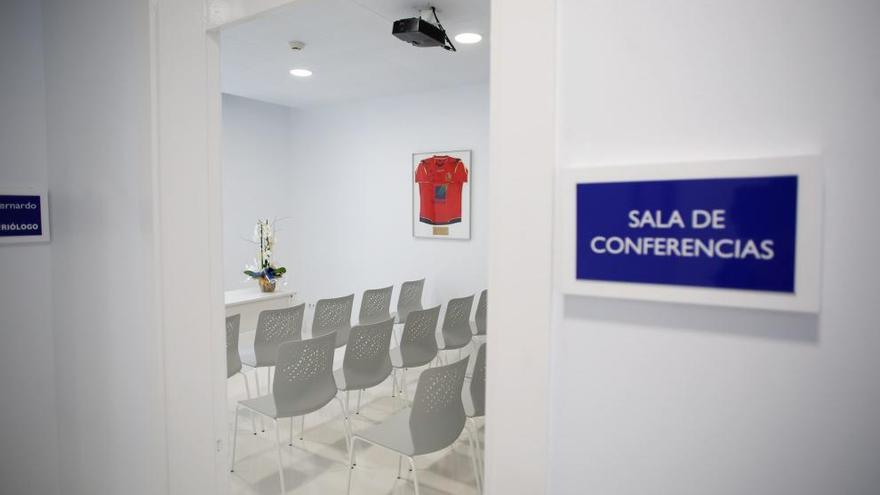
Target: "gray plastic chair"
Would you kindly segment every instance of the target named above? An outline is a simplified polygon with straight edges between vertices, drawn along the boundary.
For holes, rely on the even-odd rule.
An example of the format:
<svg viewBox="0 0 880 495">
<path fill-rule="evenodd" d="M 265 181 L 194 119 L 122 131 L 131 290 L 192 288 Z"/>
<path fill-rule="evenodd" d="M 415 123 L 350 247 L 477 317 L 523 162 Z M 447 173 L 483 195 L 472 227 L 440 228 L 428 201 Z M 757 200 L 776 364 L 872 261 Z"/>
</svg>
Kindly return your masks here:
<svg viewBox="0 0 880 495">
<path fill-rule="evenodd" d="M 399 347 L 391 348 L 390 355 L 392 365 L 395 369 L 394 384 L 394 391 L 398 390 L 396 375 L 396 369 L 402 369 L 402 375 L 399 388 L 404 397 L 408 397 L 406 383 L 406 370 L 426 365 L 436 358 L 438 351 L 436 333 L 440 310 L 439 305 L 432 308 L 421 310 L 415 310 L 410 313 L 404 326 Z"/>
<path fill-rule="evenodd" d="M 480 294 L 475 313 L 475 327 L 476 325 L 475 335 L 480 336 L 485 336 L 487 333 L 487 308 L 488 290 L 484 289 Z"/>
<path fill-rule="evenodd" d="M 466 417 L 462 401 L 462 391 L 468 361 L 464 359 L 449 365 L 425 370 L 420 376 L 412 408 L 406 408 L 393 415 L 383 422 L 352 435 L 351 447 L 349 455 L 351 469 L 349 473 L 347 493 L 351 493 L 351 479 L 356 460 L 355 449 L 358 440 L 388 449 L 399 454 L 398 471 L 398 479 L 400 475 L 402 458 L 407 457 L 413 473 L 416 494 L 419 495 L 419 483 L 414 457 L 435 452 L 450 446 L 458 439 L 464 429 Z M 475 478 L 479 476 L 476 463 L 474 440 L 470 437 L 470 444 Z"/>
<path fill-rule="evenodd" d="M 240 322 L 241 318 L 240 314 L 230 316 L 226 317 L 226 345 L 227 367 L 227 379 L 237 374 L 241 375 L 243 379 L 247 398 L 250 399 L 251 395 L 248 378 L 242 371 L 242 363 L 239 348 Z M 252 418 L 253 433 L 256 434 L 256 425 Z"/>
<path fill-rule="evenodd" d="M 316 305 L 311 333 L 312 337 L 322 336 L 331 333 L 335 333 L 336 337 L 335 346 L 340 347 L 347 344 L 351 327 L 351 317 L 354 294 L 342 297 L 330 299 L 322 299 L 317 301 Z"/>
<path fill-rule="evenodd" d="M 253 349 L 246 349 L 241 354 L 241 361 L 246 365 L 255 369 L 256 389 L 256 395 L 261 393 L 258 368 L 267 366 L 267 391 L 271 389 L 271 374 L 268 368 L 275 365 L 279 345 L 285 342 L 302 339 L 302 331 L 305 303 L 293 307 L 274 310 L 264 310 L 259 313 Z"/>
<path fill-rule="evenodd" d="M 461 349 L 467 346 L 471 341 L 473 335 L 470 322 L 470 315 L 473 303 L 474 296 L 471 295 L 466 297 L 451 299 L 447 305 L 441 332 L 442 346 L 438 340 L 438 348 L 441 350 L 448 350 Z"/>
<path fill-rule="evenodd" d="M 391 318 L 390 312 L 390 308 L 393 286 L 389 286 L 384 288 L 367 290 L 363 292 L 359 315 L 359 324 L 364 325 L 382 322 Z"/>
<path fill-rule="evenodd" d="M 422 295 L 425 279 L 419 279 L 421 280 L 407 281 L 401 285 L 400 293 L 398 297 L 396 319 L 398 323 L 405 323 L 410 312 L 423 309 L 422 304 Z"/>
<path fill-rule="evenodd" d="M 394 321 L 390 316 L 385 321 L 373 324 L 356 326 L 352 328 L 345 351 L 342 368 L 335 371 L 334 375 L 338 390 L 346 392 L 345 405 L 347 417 L 349 408 L 349 395 L 352 390 L 358 391 L 358 398 L 357 413 L 360 408 L 360 391 L 382 384 L 391 374 L 392 367 L 389 355 L 389 350 Z"/>
<path fill-rule="evenodd" d="M 332 333 L 308 340 L 284 342 L 278 348 L 274 385 L 271 394 L 239 402 L 235 415 L 234 432 L 238 430 L 239 409 L 244 408 L 274 420 L 278 457 L 278 463 L 282 494 L 286 492 L 281 455 L 281 444 L 279 430 L 279 419 L 291 418 L 291 445 L 292 443 L 293 418 L 317 411 L 336 398 L 342 410 L 347 443 L 350 450 L 350 429 L 342 402 L 337 396 L 337 389 L 333 374 L 333 360 L 335 348 L 335 337 Z M 237 434 L 233 438 L 232 457 L 230 471 L 234 471 Z"/>
<path fill-rule="evenodd" d="M 467 426 L 476 444 L 475 450 L 477 454 L 477 466 L 481 467 L 483 462 L 481 454 L 482 451 L 477 430 L 476 418 L 485 416 L 486 353 L 486 343 L 479 345 L 476 355 L 470 383 L 463 395 L 463 402 L 465 411 L 467 418 Z M 480 481 L 482 479 L 483 472 L 480 467 Z M 474 360 L 473 353 L 470 358 Z"/>
</svg>

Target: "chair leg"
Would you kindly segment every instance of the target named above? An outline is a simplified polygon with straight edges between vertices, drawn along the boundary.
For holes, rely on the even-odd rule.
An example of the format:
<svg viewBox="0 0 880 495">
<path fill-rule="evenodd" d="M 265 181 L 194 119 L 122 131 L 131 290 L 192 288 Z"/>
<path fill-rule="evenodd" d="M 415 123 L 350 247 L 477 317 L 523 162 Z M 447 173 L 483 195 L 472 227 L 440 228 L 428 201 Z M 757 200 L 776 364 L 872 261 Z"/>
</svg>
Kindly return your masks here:
<svg viewBox="0 0 880 495">
<path fill-rule="evenodd" d="M 242 376 L 245 385 L 247 398 L 251 400 L 252 396 L 250 390 L 248 376 L 244 373 L 239 370 L 239 374 Z M 253 415 L 251 415 L 253 434 L 256 435 L 257 433 L 256 427 L 256 423 L 255 419 Z"/>
<path fill-rule="evenodd" d="M 415 489 L 415 494 L 420 495 L 420 490 L 417 472 L 414 460 L 412 457 L 408 457 L 409 462 L 413 476 L 414 483 Z"/>
<path fill-rule="evenodd" d="M 260 393 L 261 386 L 260 388 L 259 372 L 259 368 L 255 368 L 254 371 L 255 375 L 256 389 L 256 396 L 259 397 L 261 392 Z M 265 424 L 263 419 L 261 415 L 260 420 L 260 428 L 262 432 L 265 432 Z M 251 414 L 254 415 L 253 411 Z"/>
<path fill-rule="evenodd" d="M 266 366 L 267 374 L 267 394 L 271 394 L 272 392 L 272 367 L 271 366 L 267 367 Z"/>
<path fill-rule="evenodd" d="M 234 472 L 235 456 L 237 440 L 237 434 L 239 413 L 240 407 L 236 403 L 235 411 L 235 415 L 233 432 L 232 447 L 231 459 L 230 464 L 230 472 Z"/>
<path fill-rule="evenodd" d="M 289 446 L 292 447 L 293 445 L 293 439 L 294 421 L 294 417 L 290 417 L 290 425 L 289 442 Z"/>
<path fill-rule="evenodd" d="M 355 465 L 355 438 L 352 438 L 350 447 L 349 452 L 349 469 L 348 476 L 347 489 L 346 494 L 350 495 L 351 490 L 351 486 L 352 476 Z"/>
<path fill-rule="evenodd" d="M 406 378 L 406 374 L 407 368 L 403 368 L 402 372 L 401 385 L 401 393 L 404 398 L 408 401 L 408 394 Z"/>
<path fill-rule="evenodd" d="M 475 447 L 474 442 L 475 442 L 474 437 L 473 431 L 468 427 L 468 435 L 469 443 L 471 454 L 472 465 L 474 472 L 475 479 L 478 493 L 482 494 L 482 488 L 480 472 L 478 467 L 477 460 L 477 456 Z"/>
<path fill-rule="evenodd" d="M 394 398 L 396 394 L 397 386 L 397 369 L 393 367 L 392 372 L 392 388 L 391 397 Z"/>
<path fill-rule="evenodd" d="M 484 453 L 482 450 L 483 446 L 481 444 L 479 437 L 476 421 L 474 418 L 467 418 L 468 426 L 473 429 L 473 434 L 477 456 L 477 464 L 480 470 L 480 474 L 481 480 L 484 480 Z"/>
<path fill-rule="evenodd" d="M 300 428 L 300 437 L 299 437 L 301 441 L 304 440 L 305 419 L 305 414 L 301 417 Z"/>
<path fill-rule="evenodd" d="M 277 418 L 275 421 L 275 426 L 276 442 L 279 472 L 281 491 L 282 495 L 286 493 L 282 459 L 281 450 L 282 450 L 279 431 L 280 427 Z"/>
<path fill-rule="evenodd" d="M 344 429 L 347 450 L 351 453 L 352 447 L 352 437 L 353 433 L 352 433 L 350 421 L 347 409 L 344 402 L 337 396 L 335 398 L 339 403 L 343 413 Z"/>
<path fill-rule="evenodd" d="M 358 416 L 360 411 L 361 399 L 363 390 L 358 390 L 357 397 L 357 403 L 356 414 L 358 414 Z"/>
<path fill-rule="evenodd" d="M 398 480 L 401 479 L 401 475 L 402 463 L 403 456 L 399 454 L 398 459 L 397 478 Z"/>
</svg>

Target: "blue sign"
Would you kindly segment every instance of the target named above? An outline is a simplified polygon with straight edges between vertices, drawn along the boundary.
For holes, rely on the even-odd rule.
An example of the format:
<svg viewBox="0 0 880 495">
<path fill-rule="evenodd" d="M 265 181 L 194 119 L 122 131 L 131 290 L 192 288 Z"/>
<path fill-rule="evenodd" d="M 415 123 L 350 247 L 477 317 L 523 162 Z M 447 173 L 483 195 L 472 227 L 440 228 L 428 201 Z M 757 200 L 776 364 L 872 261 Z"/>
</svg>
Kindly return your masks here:
<svg viewBox="0 0 880 495">
<path fill-rule="evenodd" d="M 578 183 L 576 193 L 576 279 L 581 280 L 623 282 L 794 293 L 795 276 L 798 176 L 776 176 L 771 177 L 725 178 L 595 183 Z"/>
<path fill-rule="evenodd" d="M 0 237 L 43 237 L 43 232 L 41 195 L 0 195 Z"/>
</svg>

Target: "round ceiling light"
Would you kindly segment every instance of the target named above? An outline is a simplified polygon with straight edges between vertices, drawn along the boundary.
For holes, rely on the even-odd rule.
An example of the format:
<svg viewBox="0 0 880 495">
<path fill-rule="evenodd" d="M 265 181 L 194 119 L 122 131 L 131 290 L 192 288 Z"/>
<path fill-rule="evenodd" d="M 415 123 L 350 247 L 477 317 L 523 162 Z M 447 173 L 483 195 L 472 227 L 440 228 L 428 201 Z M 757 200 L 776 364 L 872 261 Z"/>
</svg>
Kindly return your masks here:
<svg viewBox="0 0 880 495">
<path fill-rule="evenodd" d="M 464 44 L 473 44 L 478 43 L 482 40 L 482 36 L 477 33 L 469 33 L 465 32 L 467 33 L 462 33 L 458 34 L 454 37 L 455 41 Z"/>
<path fill-rule="evenodd" d="M 308 77 L 312 75 L 312 71 L 304 68 L 294 68 L 289 71 L 290 74 L 296 77 Z"/>
</svg>

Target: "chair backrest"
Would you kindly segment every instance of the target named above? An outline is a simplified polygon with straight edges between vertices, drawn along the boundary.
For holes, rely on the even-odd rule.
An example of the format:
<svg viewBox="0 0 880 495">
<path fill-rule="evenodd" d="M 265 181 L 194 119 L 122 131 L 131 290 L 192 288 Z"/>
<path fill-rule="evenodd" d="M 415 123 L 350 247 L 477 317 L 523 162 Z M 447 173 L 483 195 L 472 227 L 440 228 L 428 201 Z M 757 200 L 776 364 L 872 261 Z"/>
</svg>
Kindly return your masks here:
<svg viewBox="0 0 880 495">
<path fill-rule="evenodd" d="M 277 412 L 279 417 L 297 416 L 320 409 L 336 396 L 337 390 L 333 374 L 333 361 L 335 349 L 335 334 L 330 334 L 306 340 L 284 342 L 279 347 L 273 385 L 273 394 Z"/>
<path fill-rule="evenodd" d="M 410 426 L 416 455 L 437 451 L 451 445 L 461 435 L 466 419 L 462 398 L 462 393 L 468 359 L 466 358 L 449 365 L 427 369 L 420 374 L 410 417 Z"/>
<path fill-rule="evenodd" d="M 407 281 L 401 285 L 400 293 L 398 297 L 397 309 L 398 321 L 405 322 L 410 312 L 422 309 L 422 295 L 425 279 L 419 279 L 421 280 Z"/>
<path fill-rule="evenodd" d="M 432 308 L 421 310 L 415 310 L 411 312 L 405 323 L 400 342 L 401 346 L 412 345 L 422 346 L 429 349 L 437 347 L 437 342 L 435 337 L 441 305 Z"/>
<path fill-rule="evenodd" d="M 226 317 L 226 345 L 227 367 L 227 378 L 231 377 L 242 369 L 242 365 L 239 350 L 239 336 L 241 315 L 238 314 Z"/>
<path fill-rule="evenodd" d="M 351 314 L 354 294 L 350 294 L 339 298 L 323 299 L 317 301 L 315 308 L 312 330 L 313 337 L 315 337 L 330 333 L 340 328 L 350 328 L 351 324 Z"/>
<path fill-rule="evenodd" d="M 362 325 L 381 322 L 390 318 L 390 308 L 393 286 L 389 286 L 384 288 L 367 290 L 363 292 L 359 315 L 359 323 Z"/>
<path fill-rule="evenodd" d="M 274 310 L 264 310 L 259 313 L 254 342 L 254 350 L 258 366 L 274 365 L 277 352 L 278 345 L 284 342 L 302 339 L 302 330 L 305 307 L 304 303 L 293 307 Z"/>
<path fill-rule="evenodd" d="M 486 366 L 486 343 L 479 345 L 472 374 L 470 385 L 471 402 L 473 406 L 472 417 L 479 417 L 485 415 L 485 400 Z"/>
<path fill-rule="evenodd" d="M 361 374 L 362 378 L 368 376 L 376 379 L 379 383 L 389 376 L 392 370 L 389 351 L 394 321 L 391 317 L 382 322 L 365 325 L 359 325 L 352 328 L 345 351 L 343 362 L 343 368 L 346 373 L 351 372 Z"/>
<path fill-rule="evenodd" d="M 452 299 L 447 304 L 442 329 L 444 339 L 448 339 L 449 336 L 457 336 L 469 339 L 472 334 L 470 323 L 470 315 L 473 303 L 474 295 Z"/>
<path fill-rule="evenodd" d="M 479 335 L 486 335 L 487 331 L 487 308 L 488 290 L 484 289 L 480 294 L 475 314 L 476 334 Z"/>
<path fill-rule="evenodd" d="M 337 334 L 337 345 L 344 345 L 347 340 L 351 327 L 351 317 L 354 293 L 346 296 L 337 298 L 318 300 L 316 304 L 312 328 L 312 337 L 320 336 L 336 332 Z"/>
</svg>

